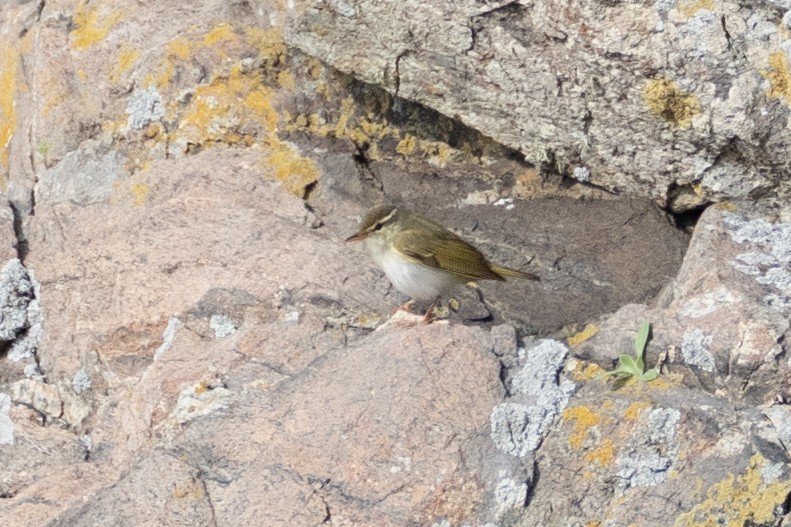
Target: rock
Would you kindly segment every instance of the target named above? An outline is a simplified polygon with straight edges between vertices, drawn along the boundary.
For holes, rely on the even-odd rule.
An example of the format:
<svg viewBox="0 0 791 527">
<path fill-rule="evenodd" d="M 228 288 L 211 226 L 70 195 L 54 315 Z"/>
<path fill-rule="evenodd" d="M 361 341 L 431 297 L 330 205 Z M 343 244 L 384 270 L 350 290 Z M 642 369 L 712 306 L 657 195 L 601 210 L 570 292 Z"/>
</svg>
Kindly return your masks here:
<svg viewBox="0 0 791 527">
<path fill-rule="evenodd" d="M 791 282 L 787 281 L 791 234 L 791 212 L 784 205 L 768 202 L 762 205 L 733 204 L 708 208 L 699 221 L 684 264 L 675 280 L 663 296 L 663 302 L 651 309 L 626 306 L 608 318 L 594 337 L 576 348 L 577 356 L 594 359 L 605 367 L 621 353 L 628 352 L 641 318 L 652 322 L 654 337 L 648 349 L 649 362 L 655 361 L 660 351 L 670 351 L 667 360 L 671 371 L 682 371 L 690 382 L 700 383 L 710 390 L 727 389 L 736 397 L 761 404 L 788 397 L 791 372 L 783 357 L 785 343 L 791 329 L 791 307 L 787 301 L 791 294 Z"/>
<path fill-rule="evenodd" d="M 13 421 L 8 417 L 11 405 L 11 399 L 8 394 L 0 393 L 0 445 L 5 445 L 14 446 L 14 433 L 15 427 Z"/>
<path fill-rule="evenodd" d="M 727 131 L 709 131 L 714 147 L 700 139 L 700 121 L 714 111 L 704 103 L 687 127 L 638 113 L 641 68 L 630 66 L 624 84 L 605 84 L 606 93 L 631 95 L 609 109 L 594 108 L 604 95 L 591 94 L 590 150 L 574 150 L 591 163 L 567 168 L 589 185 L 576 185 L 524 163 L 523 156 L 455 120 L 338 72 L 284 44 L 281 27 L 292 37 L 291 17 L 312 16 L 300 2 L 284 8 L 270 2 L 186 2 L 119 4 L 53 0 L 0 5 L 0 169 L 13 210 L 6 229 L 18 245 L 4 274 L 8 338 L 0 360 L 0 517 L 9 525 L 163 524 L 404 525 L 464 526 L 589 524 L 690 525 L 710 517 L 721 523 L 778 524 L 790 491 L 784 406 L 788 384 L 785 202 L 719 205 L 704 212 L 681 270 L 688 237 L 649 199 L 617 197 L 595 187 L 607 166 L 636 192 L 635 169 L 654 194 L 685 210 L 720 195 L 753 193 L 755 178 L 732 179 L 732 166 L 746 166 L 754 137 L 746 135 L 699 187 L 688 182 Z M 383 199 L 407 204 L 457 230 L 497 262 L 539 273 L 542 282 L 485 284 L 459 295 L 460 310 L 432 324 L 392 309 L 403 301 L 361 248 L 343 244 L 368 206 Z M 667 356 L 660 377 L 650 384 L 599 379 L 621 352 L 632 350 L 635 330 L 642 318 L 655 323 L 648 363 Z M 514 3 L 476 17 L 476 51 L 490 44 L 483 38 L 532 8 Z M 650 94 L 672 105 L 679 120 L 701 90 L 678 81 L 679 89 L 659 78 Z M 452 51 L 470 35 L 466 19 L 434 40 Z M 331 2 L 323 6 L 345 20 L 371 16 L 358 3 Z M 778 110 L 772 105 L 756 130 L 771 150 L 786 132 L 764 133 Z M 557 129 L 546 143 L 561 142 L 575 103 L 558 110 Z M 414 86 L 415 54 L 399 59 L 404 91 Z M 612 133 L 622 142 L 645 141 L 645 152 L 612 151 Z M 575 8 L 612 14 L 649 7 L 600 5 Z M 777 26 L 762 24 L 763 3 L 751 32 L 777 33 Z M 520 107 L 501 116 L 528 128 Z M 624 61 L 612 53 L 579 69 Z M 667 8 L 667 20 L 680 27 L 679 8 Z M 486 121 L 495 105 L 470 107 Z M 624 115 L 635 117 L 628 126 L 605 127 Z M 749 99 L 757 84 L 733 83 Z M 544 107 L 534 111 L 539 128 L 547 124 Z M 555 73 L 534 79 L 532 86 L 545 86 Z M 665 187 L 667 173 L 677 174 L 676 187 Z M 519 105 L 528 83 L 512 94 Z M 575 326 L 587 329 L 563 344 Z M 754 104 L 738 115 L 761 114 Z M 761 171 L 768 179 L 781 162 Z M 457 74 L 448 67 L 433 78 Z M 658 148 L 661 140 L 682 150 Z"/>
<path fill-rule="evenodd" d="M 7 262 L 0 273 L 0 340 L 7 342 L 13 342 L 28 326 L 28 307 L 33 294 L 33 286 L 29 278 L 27 271 L 18 259 L 15 258 Z"/>
<path fill-rule="evenodd" d="M 35 381 L 30 379 L 24 379 L 17 382 L 12 385 L 12 399 L 14 403 L 26 405 L 39 412 L 50 419 L 56 419 L 61 417 L 63 413 L 63 403 L 58 388 L 53 385 Z"/>
<path fill-rule="evenodd" d="M 200 473 L 180 460 L 177 456 L 160 451 L 132 465 L 129 471 L 111 488 L 100 490 L 92 499 L 90 503 L 80 504 L 52 519 L 51 526 L 63 526 L 102 525 L 106 526 L 136 523 L 142 518 L 155 523 L 166 523 L 177 517 L 187 524 L 201 526 L 215 525 L 211 499 L 207 494 L 205 484 Z M 127 497 L 122 500 L 118 499 L 119 494 Z"/>
<path fill-rule="evenodd" d="M 412 1 L 349 3 L 349 9 L 307 1 L 297 2 L 290 11 L 284 34 L 288 43 L 340 70 L 387 89 L 390 93 L 428 106 L 453 117 L 520 152 L 533 163 L 551 165 L 575 178 L 613 190 L 656 198 L 678 210 L 687 210 L 715 200 L 749 197 L 775 191 L 787 196 L 791 187 L 783 174 L 789 167 L 785 156 L 791 137 L 786 125 L 789 95 L 785 81 L 788 59 L 783 43 L 785 38 L 777 7 L 765 3 L 748 9 L 735 1 L 712 3 L 640 4 L 584 3 L 572 6 L 523 2 L 480 3 L 472 0 L 443 4 Z"/>
<path fill-rule="evenodd" d="M 18 242 L 15 232 L 14 219 L 14 214 L 10 204 L 0 200 L 0 261 L 6 262 L 18 256 L 17 248 Z"/>
<path fill-rule="evenodd" d="M 54 203 L 66 201 L 82 204 L 95 203 L 105 201 L 110 197 L 117 182 L 125 176 L 126 172 L 123 167 L 124 159 L 116 152 L 109 149 L 107 145 L 92 144 L 88 142 L 78 150 L 67 154 L 56 166 L 41 173 L 37 189 L 37 200 Z"/>
<path fill-rule="evenodd" d="M 30 271 L 23 266 L 19 259 L 15 258 L 7 262 L 0 273 L 0 339 L 10 363 L 0 376 L 0 381 L 10 382 L 23 376 L 37 380 L 42 380 L 43 376 L 38 364 L 37 347 L 42 328 L 42 317 L 38 299 L 39 285 Z"/>
</svg>

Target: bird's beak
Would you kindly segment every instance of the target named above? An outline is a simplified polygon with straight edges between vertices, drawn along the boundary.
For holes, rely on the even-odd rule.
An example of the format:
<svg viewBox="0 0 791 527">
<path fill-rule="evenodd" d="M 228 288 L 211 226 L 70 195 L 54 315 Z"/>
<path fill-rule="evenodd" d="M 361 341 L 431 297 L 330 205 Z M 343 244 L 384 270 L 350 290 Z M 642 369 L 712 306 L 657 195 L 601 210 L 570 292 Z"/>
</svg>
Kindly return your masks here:
<svg viewBox="0 0 791 527">
<path fill-rule="evenodd" d="M 363 231 L 355 234 L 346 239 L 345 242 L 350 242 L 359 241 L 364 239 L 368 237 L 368 232 Z"/>
</svg>

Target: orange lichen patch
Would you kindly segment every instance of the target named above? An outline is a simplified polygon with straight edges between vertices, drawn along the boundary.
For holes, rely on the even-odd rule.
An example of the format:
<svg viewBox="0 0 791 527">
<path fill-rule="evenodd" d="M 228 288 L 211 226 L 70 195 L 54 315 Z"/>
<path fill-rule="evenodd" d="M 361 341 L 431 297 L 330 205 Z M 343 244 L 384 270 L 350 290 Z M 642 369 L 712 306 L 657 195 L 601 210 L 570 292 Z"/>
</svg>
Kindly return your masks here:
<svg viewBox="0 0 791 527">
<path fill-rule="evenodd" d="M 105 39 L 114 25 L 122 18 L 122 12 L 114 12 L 107 16 L 101 17 L 97 9 L 89 6 L 87 0 L 83 0 L 78 6 L 73 16 L 73 20 L 74 28 L 72 32 L 73 39 L 72 46 L 75 49 L 85 49 Z"/>
<path fill-rule="evenodd" d="M 201 145 L 210 141 L 235 143 L 241 135 L 263 135 L 276 129 L 277 115 L 271 105 L 271 92 L 257 76 L 243 74 L 237 66 L 228 77 L 217 77 L 210 84 L 197 87 L 181 119 L 175 138 L 180 138 L 191 144 Z"/>
<path fill-rule="evenodd" d="M 577 448 L 581 447 L 587 438 L 589 430 L 593 427 L 597 426 L 602 420 L 601 415 L 592 411 L 588 408 L 584 406 L 578 406 L 565 409 L 562 414 L 563 421 L 574 421 L 574 429 L 573 433 L 570 437 L 569 442 L 572 447 Z"/>
<path fill-rule="evenodd" d="M 278 85 L 283 88 L 291 90 L 295 89 L 295 81 L 292 73 L 287 70 L 282 70 L 284 71 L 279 72 L 277 76 Z"/>
<path fill-rule="evenodd" d="M 180 37 L 169 41 L 166 47 L 167 56 L 183 61 L 188 59 L 192 52 L 192 44 L 184 38 Z"/>
<path fill-rule="evenodd" d="M 649 81 L 643 91 L 643 98 L 650 112 L 678 127 L 685 128 L 689 126 L 693 117 L 701 112 L 701 106 L 697 97 L 693 94 L 686 93 L 680 89 L 676 82 L 669 79 L 655 79 Z"/>
<path fill-rule="evenodd" d="M 308 61 L 308 74 L 312 80 L 316 80 L 320 79 L 324 71 L 323 65 L 318 59 L 312 58 Z"/>
<path fill-rule="evenodd" d="M 10 142 L 16 130 L 17 125 L 16 98 L 18 92 L 19 74 L 19 58 L 16 49 L 6 42 L 3 46 L 4 52 L 0 54 L 0 175 L 2 179 L 2 188 L 5 188 L 7 172 L 9 165 L 9 152 Z"/>
<path fill-rule="evenodd" d="M 446 143 L 439 141 L 421 141 L 419 147 L 423 152 L 428 162 L 440 167 L 444 167 L 450 159 L 452 151 L 451 147 Z"/>
<path fill-rule="evenodd" d="M 142 183 L 131 183 L 127 180 L 115 181 L 113 187 L 113 193 L 110 201 L 115 204 L 127 204 L 130 197 L 133 206 L 138 207 L 144 205 L 150 191 L 150 187 L 146 184 Z"/>
<path fill-rule="evenodd" d="M 376 122 L 366 119 L 362 119 L 359 123 L 359 130 L 367 137 L 374 140 L 379 140 L 389 136 L 391 136 L 396 139 L 400 139 L 400 131 L 390 126 L 387 121 L 380 122 Z"/>
<path fill-rule="evenodd" d="M 194 392 L 196 395 L 200 395 L 206 392 L 210 389 L 210 385 L 209 384 L 206 380 L 203 380 L 197 384 L 194 388 Z"/>
<path fill-rule="evenodd" d="M 578 368 L 572 371 L 571 373 L 574 379 L 578 381 L 585 381 L 593 379 L 601 376 L 607 372 L 602 368 L 596 364 L 592 363 L 584 364 L 584 367 Z"/>
<path fill-rule="evenodd" d="M 226 24 L 220 24 L 205 35 L 203 39 L 203 44 L 208 47 L 217 45 L 218 43 L 223 42 L 233 41 L 237 39 L 233 26 Z"/>
<path fill-rule="evenodd" d="M 355 107 L 353 99 L 350 97 L 346 97 L 341 104 L 341 109 L 339 118 L 335 127 L 335 136 L 339 138 L 346 136 L 347 127 L 349 120 L 354 113 Z"/>
<path fill-rule="evenodd" d="M 656 379 L 647 383 L 652 389 L 659 390 L 666 390 L 679 387 L 683 384 L 683 374 L 679 373 L 663 373 Z"/>
<path fill-rule="evenodd" d="M 755 454 L 750 460 L 743 474 L 729 476 L 710 487 L 706 492 L 706 499 L 687 512 L 676 518 L 674 527 L 715 527 L 725 525 L 768 525 L 776 520 L 775 511 L 780 507 L 791 490 L 791 483 L 787 481 L 771 483 L 764 482 L 760 472 L 767 461 L 759 454 Z"/>
<path fill-rule="evenodd" d="M 631 404 L 624 412 L 624 418 L 631 421 L 636 421 L 640 416 L 644 410 L 651 407 L 651 403 L 648 401 L 638 401 Z"/>
<path fill-rule="evenodd" d="M 770 88 L 768 94 L 771 97 L 784 99 L 787 103 L 791 103 L 791 73 L 789 70 L 788 58 L 783 51 L 777 51 L 770 54 L 768 58 L 769 70 L 762 71 L 761 73 L 770 83 Z"/>
<path fill-rule="evenodd" d="M 405 156 L 410 154 L 415 151 L 418 141 L 416 137 L 412 135 L 407 134 L 396 146 L 396 152 Z"/>
<path fill-rule="evenodd" d="M 266 72 L 237 63 L 227 72 L 219 74 L 209 81 L 194 88 L 187 102 L 175 101 L 168 106 L 169 118 L 178 120 L 179 126 L 167 139 L 171 148 L 181 148 L 184 154 L 203 147 L 224 146 L 250 146 L 257 144 L 265 147 L 265 157 L 261 166 L 264 176 L 279 181 L 289 190 L 300 196 L 304 195 L 306 187 L 318 179 L 319 172 L 313 160 L 303 157 L 289 144 L 283 142 L 277 137 L 278 125 L 283 119 L 272 106 L 276 91 L 264 82 L 275 72 L 279 87 L 289 89 L 295 86 L 294 78 L 288 70 L 272 71 L 272 65 L 282 65 L 286 49 L 279 30 L 266 30 L 251 28 L 239 30 L 228 24 L 221 24 L 202 37 L 197 37 L 194 41 L 183 37 L 170 42 L 165 56 L 159 65 L 156 73 L 148 75 L 147 82 L 162 90 L 169 86 L 177 61 L 187 61 L 197 49 L 206 49 L 223 57 L 225 47 L 238 45 L 256 48 L 262 56 L 274 59 Z M 305 117 L 303 126 L 310 123 Z"/>
<path fill-rule="evenodd" d="M 125 45 L 122 48 L 118 55 L 118 60 L 110 76 L 113 83 L 117 84 L 122 78 L 132 67 L 141 53 L 137 50 Z"/>
<path fill-rule="evenodd" d="M 585 454 L 584 460 L 592 463 L 596 463 L 602 466 L 607 466 L 611 465 L 615 458 L 615 449 L 613 441 L 608 438 L 602 441 L 601 445 Z"/>
<path fill-rule="evenodd" d="M 249 27 L 244 30 L 247 42 L 258 50 L 260 57 L 268 59 L 280 59 L 286 54 L 286 47 L 280 28 L 274 28 L 266 29 Z"/>
<path fill-rule="evenodd" d="M 677 7 L 679 13 L 688 18 L 692 17 L 701 10 L 706 10 L 713 11 L 715 8 L 715 4 L 714 0 L 678 0 Z"/>
<path fill-rule="evenodd" d="M 289 145 L 284 142 L 277 145 L 273 145 L 272 152 L 268 157 L 266 161 L 268 167 L 271 171 L 271 177 L 280 182 L 286 189 L 300 197 L 304 197 L 306 188 L 318 179 L 320 174 L 316 165 L 312 159 L 301 156 Z"/>
<path fill-rule="evenodd" d="M 130 193 L 133 198 L 133 205 L 138 207 L 144 204 L 150 191 L 150 189 L 148 185 L 141 183 L 137 183 L 131 186 Z"/>
<path fill-rule="evenodd" d="M 596 335 L 599 331 L 599 327 L 594 324 L 588 324 L 583 330 L 579 332 L 568 338 L 567 342 L 570 346 L 574 347 Z"/>
</svg>

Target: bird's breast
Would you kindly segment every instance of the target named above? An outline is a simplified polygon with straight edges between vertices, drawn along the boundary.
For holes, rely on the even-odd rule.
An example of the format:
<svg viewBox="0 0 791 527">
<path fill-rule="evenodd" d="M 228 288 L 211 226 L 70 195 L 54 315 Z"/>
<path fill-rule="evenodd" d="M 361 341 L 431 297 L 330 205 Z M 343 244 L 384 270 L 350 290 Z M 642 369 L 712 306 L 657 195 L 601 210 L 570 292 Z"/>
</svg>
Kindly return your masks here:
<svg viewBox="0 0 791 527">
<path fill-rule="evenodd" d="M 408 259 L 378 240 L 372 240 L 368 238 L 368 246 L 374 260 L 383 271 L 396 289 L 412 298 L 420 300 L 434 300 L 438 296 L 446 292 L 461 282 L 454 275 L 446 271 L 426 266 Z"/>
</svg>

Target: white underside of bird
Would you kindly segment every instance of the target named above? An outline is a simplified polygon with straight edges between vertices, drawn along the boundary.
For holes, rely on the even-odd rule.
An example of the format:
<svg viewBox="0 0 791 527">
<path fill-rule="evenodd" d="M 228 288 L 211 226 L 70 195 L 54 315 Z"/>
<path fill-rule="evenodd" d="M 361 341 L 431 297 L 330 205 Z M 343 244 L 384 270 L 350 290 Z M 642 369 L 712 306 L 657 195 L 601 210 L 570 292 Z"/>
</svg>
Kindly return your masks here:
<svg viewBox="0 0 791 527">
<path fill-rule="evenodd" d="M 402 293 L 414 299 L 428 301 L 433 301 L 440 295 L 447 292 L 465 281 L 444 270 L 432 268 L 410 259 L 394 250 L 386 241 L 378 237 L 370 236 L 366 239 L 366 244 L 375 262 L 384 272 L 394 287 Z"/>
</svg>

